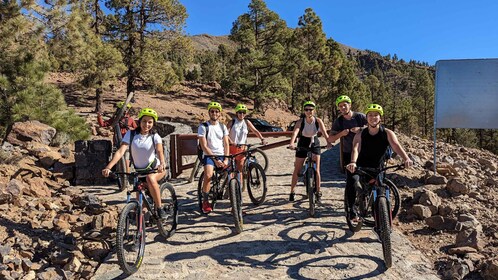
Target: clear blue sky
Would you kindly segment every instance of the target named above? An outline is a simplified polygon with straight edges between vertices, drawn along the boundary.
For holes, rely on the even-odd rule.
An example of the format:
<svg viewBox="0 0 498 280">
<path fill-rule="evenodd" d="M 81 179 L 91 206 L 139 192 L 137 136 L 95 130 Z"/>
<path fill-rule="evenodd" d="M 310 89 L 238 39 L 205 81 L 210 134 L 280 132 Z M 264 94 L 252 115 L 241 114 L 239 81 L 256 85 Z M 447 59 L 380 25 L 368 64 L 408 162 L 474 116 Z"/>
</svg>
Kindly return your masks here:
<svg viewBox="0 0 498 280">
<path fill-rule="evenodd" d="M 408 0 L 347 1 L 327 0 L 266 0 L 269 9 L 277 13 L 291 27 L 296 27 L 299 17 L 303 15 L 306 8 L 311 7 L 321 19 L 326 36 L 350 47 L 375 51 L 385 55 L 389 53 L 407 61 L 411 59 L 427 62 L 433 66 L 437 60 L 446 59 L 485 58 L 498 58 L 498 0 L 452 0 Z M 217 35 L 228 35 L 233 23 L 239 15 L 247 12 L 250 0 L 179 0 L 186 8 L 189 15 L 186 26 L 186 32 L 190 35 L 204 34 Z"/>
</svg>

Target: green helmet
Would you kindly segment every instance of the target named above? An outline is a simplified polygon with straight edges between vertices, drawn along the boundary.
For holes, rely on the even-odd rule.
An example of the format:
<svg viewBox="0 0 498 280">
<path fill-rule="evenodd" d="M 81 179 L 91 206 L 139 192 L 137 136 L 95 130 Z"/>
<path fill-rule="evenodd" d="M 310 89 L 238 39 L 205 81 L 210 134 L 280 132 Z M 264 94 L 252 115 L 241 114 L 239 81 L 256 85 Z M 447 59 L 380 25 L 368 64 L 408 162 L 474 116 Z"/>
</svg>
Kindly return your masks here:
<svg viewBox="0 0 498 280">
<path fill-rule="evenodd" d="M 210 102 L 208 105 L 208 112 L 211 109 L 218 109 L 221 113 L 222 109 L 221 105 L 217 102 Z"/>
<path fill-rule="evenodd" d="M 303 105 L 303 108 L 307 106 L 317 107 L 316 106 L 316 105 L 313 101 L 309 100 L 310 101 L 306 101 Z"/>
<path fill-rule="evenodd" d="M 339 104 L 339 103 L 344 102 L 348 102 L 350 104 L 352 103 L 351 99 L 349 99 L 351 98 L 345 95 L 342 95 L 337 98 L 335 104 L 336 102 L 336 106 L 340 105 Z"/>
<path fill-rule="evenodd" d="M 158 116 L 155 110 L 154 110 L 150 108 L 143 108 L 140 112 L 138 116 L 139 119 L 143 117 L 144 116 L 148 116 L 153 117 L 156 122 L 158 120 Z"/>
<path fill-rule="evenodd" d="M 247 113 L 248 109 L 247 106 L 243 104 L 237 104 L 235 108 L 235 111 L 236 113 L 240 111 L 246 111 Z"/>
<path fill-rule="evenodd" d="M 369 104 L 366 109 L 365 112 L 365 114 L 368 114 L 368 112 L 378 112 L 382 117 L 383 115 L 383 109 L 380 105 L 376 104 Z"/>
<path fill-rule="evenodd" d="M 118 108 L 122 108 L 124 105 L 124 101 L 119 101 L 121 102 L 116 103 L 116 107 Z M 129 109 L 130 109 L 132 105 L 129 103 L 127 105 L 128 110 Z"/>
</svg>

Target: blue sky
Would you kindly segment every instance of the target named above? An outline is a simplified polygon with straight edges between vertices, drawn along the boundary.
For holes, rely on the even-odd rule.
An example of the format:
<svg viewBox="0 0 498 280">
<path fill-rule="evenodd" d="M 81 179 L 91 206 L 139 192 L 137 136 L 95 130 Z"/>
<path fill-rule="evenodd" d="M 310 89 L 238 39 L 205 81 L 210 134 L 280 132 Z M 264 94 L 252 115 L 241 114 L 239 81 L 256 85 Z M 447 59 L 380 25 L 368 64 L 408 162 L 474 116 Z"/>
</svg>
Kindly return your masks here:
<svg viewBox="0 0 498 280">
<path fill-rule="evenodd" d="M 324 31 L 327 37 L 354 48 L 371 50 L 383 54 L 396 54 L 407 61 L 411 59 L 427 62 L 433 66 L 437 60 L 446 59 L 487 58 L 498 58 L 498 0 L 471 1 L 453 0 L 423 0 L 415 1 L 391 0 L 363 1 L 353 0 L 349 1 L 325 0 L 266 0 L 269 9 L 277 13 L 291 27 L 296 27 L 299 17 L 303 15 L 306 8 L 311 7 L 322 20 Z M 228 35 L 233 23 L 239 15 L 247 12 L 250 0 L 179 0 L 186 8 L 189 15 L 186 26 L 186 32 L 190 35 L 204 34 L 217 35 Z"/>
</svg>

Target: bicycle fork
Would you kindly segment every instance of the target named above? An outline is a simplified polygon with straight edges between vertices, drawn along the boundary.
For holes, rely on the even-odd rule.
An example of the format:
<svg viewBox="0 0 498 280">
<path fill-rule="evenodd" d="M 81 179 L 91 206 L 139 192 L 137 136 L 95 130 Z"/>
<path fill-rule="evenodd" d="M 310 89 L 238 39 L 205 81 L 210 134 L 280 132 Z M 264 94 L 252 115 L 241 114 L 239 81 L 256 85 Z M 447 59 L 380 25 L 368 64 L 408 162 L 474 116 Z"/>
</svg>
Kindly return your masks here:
<svg viewBox="0 0 498 280">
<path fill-rule="evenodd" d="M 373 191 L 373 199 L 375 207 L 373 207 L 374 214 L 375 220 L 375 227 L 376 231 L 380 228 L 379 224 L 380 214 L 378 210 L 379 207 L 378 202 L 378 198 L 383 197 L 387 198 L 386 199 L 387 206 L 389 217 L 389 226 L 391 230 L 392 228 L 392 214 L 390 202 L 390 191 L 388 187 L 384 186 L 386 188 L 377 189 L 379 188 L 374 188 Z M 378 190 L 380 190 L 380 192 L 378 195 Z"/>
</svg>

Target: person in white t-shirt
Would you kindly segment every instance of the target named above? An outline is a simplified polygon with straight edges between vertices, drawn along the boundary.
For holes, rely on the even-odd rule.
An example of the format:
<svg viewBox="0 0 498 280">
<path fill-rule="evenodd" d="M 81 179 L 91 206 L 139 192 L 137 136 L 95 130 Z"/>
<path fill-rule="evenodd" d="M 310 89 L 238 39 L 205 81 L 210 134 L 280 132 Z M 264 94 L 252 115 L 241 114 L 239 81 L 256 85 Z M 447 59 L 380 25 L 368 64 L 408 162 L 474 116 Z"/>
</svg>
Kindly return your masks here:
<svg viewBox="0 0 498 280">
<path fill-rule="evenodd" d="M 166 175 L 162 139 L 154 128 L 158 118 L 157 112 L 149 108 L 143 108 L 138 115 L 139 121 L 139 126 L 135 130 L 129 131 L 124 136 L 119 149 L 117 150 L 112 159 L 102 171 L 103 176 L 108 177 L 112 168 L 121 158 L 129 148 L 131 149 L 131 157 L 135 170 L 157 169 L 157 173 L 148 174 L 146 178 L 149 191 L 155 203 L 157 213 L 161 218 L 165 218 L 167 214 L 162 207 L 160 196 L 160 188 L 158 182 Z M 130 148 L 129 146 L 133 132 L 133 138 Z"/>
<path fill-rule="evenodd" d="M 212 102 L 208 104 L 209 121 L 200 124 L 198 130 L 198 137 L 199 143 L 204 155 L 202 162 L 204 166 L 204 174 L 202 190 L 202 196 L 203 198 L 202 209 L 205 214 L 212 212 L 212 207 L 209 202 L 208 196 L 211 186 L 211 180 L 214 173 L 214 168 L 224 168 L 228 163 L 229 148 L 228 131 L 225 125 L 219 122 L 219 119 L 221 115 L 222 109 L 221 105 L 217 102 Z M 215 158 L 209 156 L 219 156 Z"/>
<path fill-rule="evenodd" d="M 246 150 L 247 137 L 249 130 L 255 134 L 260 139 L 262 144 L 267 144 L 263 136 L 254 126 L 250 121 L 244 120 L 248 110 L 247 106 L 243 104 L 237 104 L 235 108 L 236 117 L 228 124 L 230 149 L 229 150 L 231 155 L 238 154 Z M 245 154 L 241 154 L 235 157 L 237 168 L 241 172 L 242 170 L 245 159 Z M 240 180 L 242 183 L 242 172 Z"/>
</svg>

